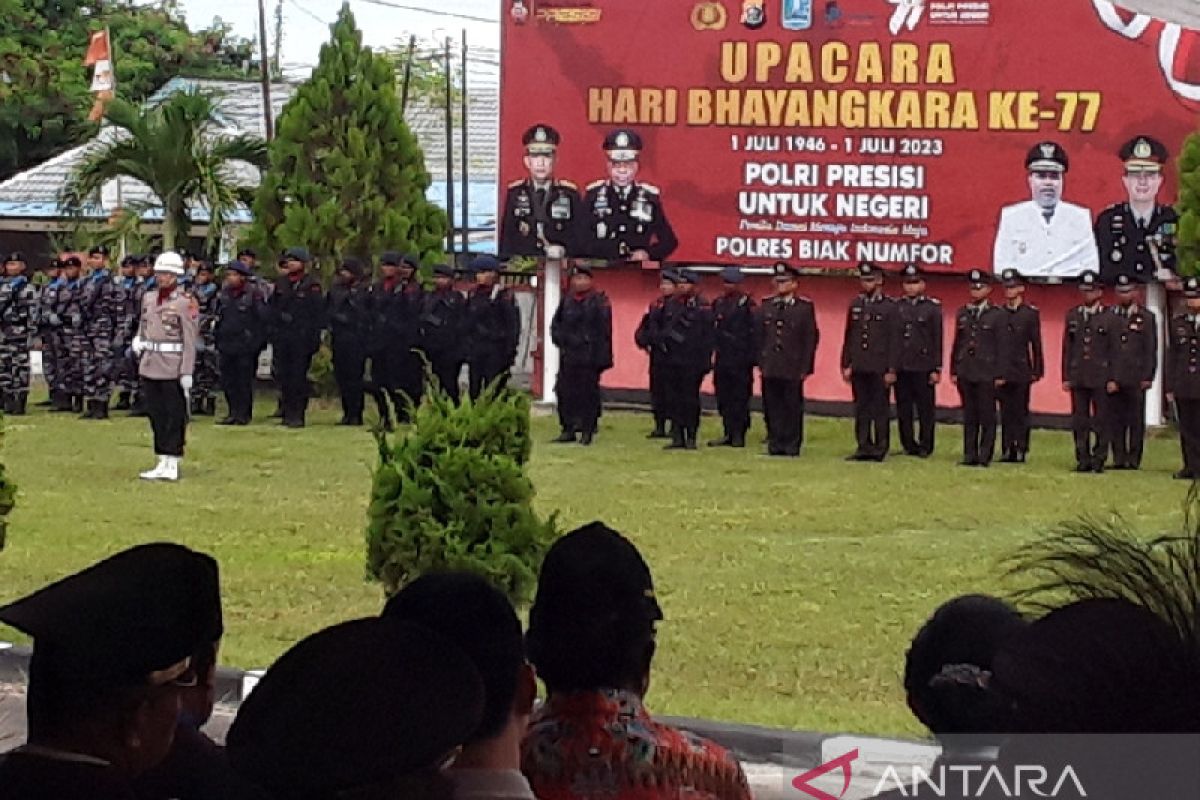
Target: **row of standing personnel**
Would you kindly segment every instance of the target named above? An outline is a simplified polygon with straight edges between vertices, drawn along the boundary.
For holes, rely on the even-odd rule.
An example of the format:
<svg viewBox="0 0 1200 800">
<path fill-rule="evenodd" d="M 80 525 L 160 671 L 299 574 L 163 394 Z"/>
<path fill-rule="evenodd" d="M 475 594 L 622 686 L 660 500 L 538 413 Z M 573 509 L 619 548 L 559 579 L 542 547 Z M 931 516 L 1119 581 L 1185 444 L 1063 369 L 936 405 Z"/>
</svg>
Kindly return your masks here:
<svg viewBox="0 0 1200 800">
<path fill-rule="evenodd" d="M 819 333 L 812 302 L 797 293 L 798 270 L 782 262 L 774 267 L 775 294 L 760 304 L 739 288 L 744 276 L 736 267 L 722 271 L 725 293 L 709 305 L 695 292 L 700 275 L 687 270 L 662 272 L 661 297 L 648 308 L 635 334 L 636 344 L 650 354 L 650 386 L 656 426 L 649 438 L 671 438 L 668 448 L 695 448 L 699 417 L 699 391 L 704 375 L 712 371 L 724 432 L 711 446 L 743 447 L 749 425 L 754 367 L 760 368 L 769 455 L 798 455 L 803 441 L 804 382 L 812 373 Z M 935 391 L 944 374 L 943 312 L 939 301 L 926 295 L 924 276 L 914 264 L 902 270 L 903 296 L 893 299 L 883 293 L 884 271 L 866 262 L 858 267 L 862 290 L 847 311 L 840 362 L 841 376 L 850 385 L 854 402 L 856 447 L 849 460 L 882 461 L 890 450 L 890 404 L 894 396 L 900 440 L 905 454 L 927 458 L 935 448 Z M 1062 385 L 1071 396 L 1077 471 L 1102 472 L 1111 452 L 1113 469 L 1138 469 L 1143 454 L 1145 395 L 1156 375 L 1159 342 L 1157 319 L 1140 302 L 1140 286 L 1125 275 L 1116 279 L 1116 305 L 1103 304 L 1105 286 L 1089 271 L 1079 281 L 1083 302 L 1067 314 L 1063 334 Z M 993 461 L 999 432 L 1002 462 L 1024 462 L 1030 450 L 1030 387 L 1046 376 L 1039 309 L 1024 300 L 1025 280 L 1011 268 L 1000 275 L 1006 302 L 996 306 L 990 299 L 995 277 L 978 269 L 967 274 L 972 300 L 956 312 L 948 375 L 960 394 L 963 410 L 964 466 L 987 466 Z M 1200 473 L 1200 407 L 1192 410 L 1190 396 L 1200 399 L 1200 331 L 1200 284 L 1188 281 L 1184 291 L 1195 311 L 1172 320 L 1166 383 L 1183 428 L 1185 465 L 1181 478 Z M 565 414 L 561 442 L 574 439 L 573 415 Z"/>
<path fill-rule="evenodd" d="M 245 425 L 252 419 L 253 388 L 260 353 L 271 343 L 284 425 L 303 427 L 310 390 L 308 372 L 325 328 L 330 330 L 335 374 L 343 402 L 343 424 L 362 425 L 364 393 L 373 394 L 385 425 L 407 418 L 408 402 L 418 403 L 424 387 L 424 355 L 442 386 L 457 400 L 460 368 L 468 365 L 472 396 L 507 374 L 518 349 L 520 318 L 512 292 L 498 284 L 499 262 L 482 256 L 470 264 L 476 286 L 464 296 L 454 288 L 454 271 L 445 265 L 434 267 L 434 285 L 428 292 L 419 281 L 417 258 L 393 252 L 382 254 L 379 280 L 367 283 L 362 264 L 353 258 L 342 260 L 331 290 L 326 295 L 318 278 L 308 272 L 312 257 L 302 248 L 291 248 L 279 259 L 280 276 L 271 282 L 256 274 L 257 258 L 247 249 L 226 269 L 219 285 L 210 266 L 197 262 L 188 276 L 187 288 L 200 329 L 192 413 L 214 413 L 216 389 L 223 388 L 230 411 L 220 424 Z M 40 337 L 51 406 L 56 410 L 81 412 L 85 418 L 106 419 L 114 390 L 118 393 L 117 409 L 130 408 L 139 414 L 137 357 L 130 349 L 143 296 L 156 288 L 151 258 L 133 255 L 123 259 L 117 275 L 108 270 L 109 250 L 97 246 L 89 252 L 86 275 L 82 261 L 73 256 L 51 264 L 51 280 L 40 289 L 30 282 L 25 257 L 15 252 L 5 261 L 5 276 L 0 282 L 0 388 L 7 413 L 24 413 L 30 384 L 29 353 Z"/>
</svg>

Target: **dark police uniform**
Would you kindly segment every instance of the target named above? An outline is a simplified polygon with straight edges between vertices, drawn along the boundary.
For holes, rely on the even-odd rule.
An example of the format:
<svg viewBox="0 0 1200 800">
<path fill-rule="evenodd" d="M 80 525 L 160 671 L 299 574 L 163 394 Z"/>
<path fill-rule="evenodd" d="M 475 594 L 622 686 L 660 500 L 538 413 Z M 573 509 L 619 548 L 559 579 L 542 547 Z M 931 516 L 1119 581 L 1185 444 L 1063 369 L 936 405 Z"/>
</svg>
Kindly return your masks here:
<svg viewBox="0 0 1200 800">
<path fill-rule="evenodd" d="M 804 380 L 813 373 L 819 334 L 813 302 L 797 294 L 789 297 L 777 294 L 764 300 L 758 310 L 756 320 L 758 350 L 757 359 L 762 379 L 762 399 L 767 433 L 768 453 L 772 455 L 799 456 L 804 436 Z M 773 267 L 775 276 L 799 276 L 799 271 L 782 262 Z"/>
<path fill-rule="evenodd" d="M 1189 309 L 1172 317 L 1168 330 L 1168 344 L 1164 378 L 1165 393 L 1172 396 L 1177 415 L 1183 462 L 1183 468 L 1174 475 L 1180 479 L 1194 479 L 1200 476 L 1200 313 L 1194 313 Z M 1184 293 L 1187 298 L 1200 298 L 1200 278 L 1190 277 L 1184 281 Z"/>
<path fill-rule="evenodd" d="M 272 314 L 273 331 L 272 336 L 280 395 L 283 424 L 288 427 L 304 427 L 309 397 L 308 371 L 313 357 L 319 348 L 321 331 L 324 326 L 325 301 L 320 281 L 312 275 L 301 273 L 296 281 L 285 274 L 276 279 L 269 303 Z M 295 258 L 307 265 L 311 259 L 305 248 L 291 248 L 284 254 L 287 259 Z"/>
<path fill-rule="evenodd" d="M 541 184 L 528 177 L 509 184 L 506 192 L 500 236 L 499 250 L 502 257 L 517 256 L 546 257 L 548 246 L 558 246 L 562 251 L 550 254 L 558 258 L 578 254 L 582 213 L 581 199 L 576 185 L 568 181 L 553 178 Z M 527 129 L 522 139 L 527 156 L 554 156 L 560 141 L 559 133 L 549 125 L 539 124 Z"/>
<path fill-rule="evenodd" d="M 512 291 L 498 283 L 491 286 L 476 285 L 467 294 L 465 316 L 467 356 L 469 374 L 469 394 L 476 399 L 490 383 L 497 380 L 503 386 L 507 384 L 508 376 L 517 354 L 520 336 L 520 314 Z M 482 271 L 499 271 L 499 263 L 492 256 L 479 256 L 472 260 L 469 269 L 473 274 Z"/>
<path fill-rule="evenodd" d="M 658 188 L 648 184 L 635 182 L 625 187 L 618 187 L 608 180 L 600 180 L 588 185 L 583 204 L 586 226 L 583 249 L 579 255 L 608 260 L 626 260 L 636 250 L 645 250 L 650 261 L 666 261 L 678 246 L 678 240 L 666 216 Z M 637 161 L 642 147 L 641 139 L 634 131 L 618 130 L 609 134 L 603 145 L 611 162 Z"/>
<path fill-rule="evenodd" d="M 1040 312 L 1034 305 L 1023 302 L 1015 307 L 1006 303 L 1001 309 L 1005 320 L 1005 346 L 1003 378 L 1004 382 L 997 392 L 1001 418 L 1001 448 L 1003 462 L 1020 463 L 1026 460 L 1030 443 L 1030 400 L 1031 386 L 1043 377 L 1045 369 L 1041 330 Z M 1016 270 L 1008 269 L 1001 274 L 1005 286 L 1019 284 L 1023 279 Z"/>
<path fill-rule="evenodd" d="M 420 317 L 420 348 L 429 361 L 434 375 L 442 389 L 457 403 L 460 397 L 459 378 L 463 361 L 464 347 L 463 343 L 466 300 L 460 292 L 452 287 L 445 289 L 432 289 L 423 295 Z M 454 269 L 448 265 L 437 265 L 432 269 L 435 276 L 454 277 Z"/>
<path fill-rule="evenodd" d="M 663 312 L 670 297 L 661 296 L 649 305 L 635 332 L 635 344 L 649 354 L 649 386 L 652 412 L 655 424 L 654 430 L 646 438 L 665 438 L 669 435 L 666 430 L 668 418 L 665 393 L 666 385 L 662 375 L 663 368 L 659 345 Z M 672 270 L 664 270 L 661 275 L 662 279 L 678 284 L 680 280 L 676 272 Z"/>
<path fill-rule="evenodd" d="M 351 283 L 345 283 L 338 275 L 331 287 L 327 299 L 327 315 L 331 336 L 332 360 L 343 412 L 339 425 L 363 425 L 364 392 L 364 376 L 368 348 L 371 337 L 371 317 L 369 287 L 362 283 L 363 267 L 358 258 L 344 258 L 339 271 L 347 271 L 354 277 Z"/>
<path fill-rule="evenodd" d="M 986 300 L 968 304 L 957 311 L 955 336 L 952 348 L 951 375 L 955 380 L 962 403 L 964 439 L 963 465 L 987 467 L 991 462 L 994 452 L 996 432 L 996 381 L 1002 378 L 1004 371 L 1003 359 L 1005 348 L 1003 338 L 1006 331 L 1004 312 Z M 990 276 L 980 270 L 971 270 L 967 275 L 969 283 L 976 286 L 990 282 Z"/>
<path fill-rule="evenodd" d="M 551 321 L 551 339 L 560 350 L 560 366 L 555 387 L 558 403 L 558 413 L 562 430 L 559 441 L 574 441 L 577 433 L 583 445 L 590 444 L 595 433 L 601 409 L 600 375 L 613 366 L 611 304 L 603 292 L 590 290 L 581 294 L 573 293 L 563 298 Z M 571 271 L 592 274 L 589 267 L 577 266 Z"/>
<path fill-rule="evenodd" d="M 419 264 L 416 256 L 386 250 L 380 257 L 381 266 L 409 267 L 415 272 L 407 280 L 398 275 L 382 278 L 370 287 L 371 343 L 368 355 L 371 365 L 371 383 L 369 389 L 375 400 L 385 429 L 391 426 L 391 412 L 388 405 L 389 399 L 394 408 L 397 421 L 402 423 L 408 420 L 408 399 L 415 405 L 419 402 L 423 387 L 423 364 L 413 350 L 419 343 L 421 303 L 424 291 L 415 277 Z"/>
<path fill-rule="evenodd" d="M 198 346 L 200 350 L 197 357 L 195 372 L 195 382 L 191 399 L 192 411 L 194 415 L 214 416 L 215 411 L 216 391 L 220 381 L 218 356 L 215 350 L 216 303 L 220 287 L 211 279 L 207 284 L 193 283 L 189 293 L 197 304 L 199 333 Z M 199 270 L 211 273 L 211 267 L 204 263 Z"/>
<path fill-rule="evenodd" d="M 874 295 L 861 294 L 852 301 L 847 314 L 840 367 L 850 370 L 855 410 L 855 429 L 857 448 L 851 459 L 882 461 L 888 452 L 890 441 L 887 374 L 896 374 L 900 350 L 900 320 L 897 305 L 879 289 Z M 882 274 L 880 268 L 863 262 L 859 267 L 859 274 L 864 277 Z"/>
<path fill-rule="evenodd" d="M 943 315 L 940 301 L 922 294 L 912 298 L 905 296 L 896 299 L 899 314 L 900 348 L 895 388 L 895 397 L 898 433 L 905 452 L 910 455 L 929 456 L 934 451 L 936 418 L 935 413 L 935 385 L 932 381 L 933 375 L 940 375 L 943 368 Z M 921 280 L 921 272 L 915 264 L 907 264 L 902 273 L 904 281 Z M 914 417 L 919 424 L 919 433 L 914 435 Z"/>
<path fill-rule="evenodd" d="M 1113 380 L 1112 349 L 1117 320 L 1098 300 L 1094 306 L 1077 306 L 1067 314 L 1062 350 L 1063 382 L 1069 385 L 1072 403 L 1072 422 L 1078 471 L 1102 472 L 1109 448 L 1109 394 L 1106 385 Z M 1101 287 L 1099 276 L 1089 270 L 1080 276 L 1080 287 Z"/>
<path fill-rule="evenodd" d="M 713 302 L 712 309 L 715 326 L 715 353 L 714 382 L 719 412 L 723 420 L 724 436 L 710 445 L 744 447 L 746 434 L 750 426 L 750 400 L 752 395 L 753 369 L 757 354 L 755 317 L 757 304 L 749 295 L 737 288 L 744 277 L 739 269 L 731 267 L 720 273 L 724 282 L 734 287 Z"/>
<path fill-rule="evenodd" d="M 1171 205 L 1155 204 L 1149 214 L 1139 218 L 1127 200 L 1110 206 L 1098 215 L 1094 227 L 1100 266 L 1100 278 L 1106 285 L 1113 285 L 1117 277 L 1122 275 L 1144 282 L 1154 278 L 1159 267 L 1176 271 L 1175 247 L 1179 216 Z M 1162 143 L 1150 136 L 1138 136 L 1126 143 L 1118 153 L 1128 175 L 1140 174 L 1160 175 L 1170 155 Z"/>
<path fill-rule="evenodd" d="M 219 373 L 228 408 L 228 416 L 219 423 L 225 425 L 248 425 L 253 415 L 253 392 L 259 355 L 268 339 L 268 317 L 267 300 L 258 283 L 251 281 L 252 275 L 250 267 L 240 260 L 230 263 L 227 269 L 241 274 L 245 281 L 237 290 L 227 285 L 222 288 L 217 297 L 214 341 L 219 357 Z"/>
<path fill-rule="evenodd" d="M 705 374 L 711 369 L 714 331 L 711 309 L 703 298 L 695 294 L 677 294 L 672 296 L 664 306 L 659 344 L 663 367 L 668 416 L 672 424 L 672 440 L 667 449 L 695 449 L 700 421 L 700 389 Z M 699 274 L 686 269 L 680 274 L 684 282 L 694 285 L 699 284 Z"/>
<path fill-rule="evenodd" d="M 1146 389 L 1153 381 L 1157 371 L 1158 345 L 1158 326 L 1155 314 L 1135 302 L 1126 307 L 1118 303 L 1109 309 L 1115 320 L 1112 338 L 1112 376 L 1119 389 L 1109 396 L 1109 412 L 1111 423 L 1110 437 L 1114 469 L 1136 469 L 1140 467 L 1143 451 L 1145 432 L 1145 403 Z M 1119 275 L 1116 282 L 1118 292 L 1131 291 L 1135 284 L 1128 275 Z"/>
</svg>

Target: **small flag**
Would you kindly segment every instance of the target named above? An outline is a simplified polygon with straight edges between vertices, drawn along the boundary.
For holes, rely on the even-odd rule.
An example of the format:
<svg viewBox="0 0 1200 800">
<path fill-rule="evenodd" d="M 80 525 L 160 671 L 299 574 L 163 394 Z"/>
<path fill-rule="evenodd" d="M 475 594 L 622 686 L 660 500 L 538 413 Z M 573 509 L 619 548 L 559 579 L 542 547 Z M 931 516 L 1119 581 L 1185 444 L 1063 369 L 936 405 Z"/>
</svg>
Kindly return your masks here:
<svg viewBox="0 0 1200 800">
<path fill-rule="evenodd" d="M 103 117 L 107 103 L 113 99 L 115 92 L 115 77 L 113 68 L 111 42 L 108 28 L 90 33 L 87 50 L 83 61 L 84 65 L 93 67 L 91 90 L 95 95 L 93 106 L 87 118 L 91 121 L 98 121 Z"/>
</svg>

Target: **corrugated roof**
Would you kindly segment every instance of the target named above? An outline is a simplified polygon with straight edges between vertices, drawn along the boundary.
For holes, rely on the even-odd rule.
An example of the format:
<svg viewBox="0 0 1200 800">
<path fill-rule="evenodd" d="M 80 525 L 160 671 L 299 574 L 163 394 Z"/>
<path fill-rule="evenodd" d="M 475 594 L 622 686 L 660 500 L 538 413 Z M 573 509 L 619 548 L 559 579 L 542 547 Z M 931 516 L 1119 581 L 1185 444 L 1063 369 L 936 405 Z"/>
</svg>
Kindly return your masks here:
<svg viewBox="0 0 1200 800">
<path fill-rule="evenodd" d="M 0 217 L 55 219 L 64 216 L 58 196 L 69 174 L 88 154 L 117 134 L 115 129 L 104 127 L 94 139 L 0 183 Z M 174 92 L 194 87 L 212 92 L 217 98 L 218 118 L 228 135 L 248 133 L 260 136 L 264 133 L 260 88 L 258 82 L 173 78 L 146 101 L 149 105 Z M 498 86 L 471 86 L 468 95 L 470 122 L 468 139 L 470 176 L 473 181 L 494 181 L 498 172 Z M 444 109 L 435 104 L 413 103 L 407 108 L 406 118 L 422 146 L 430 173 L 444 182 L 445 170 Z M 106 218 L 120 207 L 153 200 L 144 183 L 124 177 L 105 186 L 100 204 L 86 210 L 87 217 Z M 495 217 L 495 191 L 474 191 L 470 199 L 472 224 Z M 274 120 L 300 84 L 281 81 L 270 86 Z M 235 164 L 236 179 L 244 185 L 258 185 L 258 171 L 246 164 Z M 454 131 L 455 177 L 461 175 L 460 131 Z M 208 222 L 207 210 L 198 207 L 193 210 L 193 222 Z M 150 211 L 144 215 L 147 219 L 161 218 L 161 212 Z M 238 214 L 238 221 L 249 220 L 246 212 Z"/>
</svg>

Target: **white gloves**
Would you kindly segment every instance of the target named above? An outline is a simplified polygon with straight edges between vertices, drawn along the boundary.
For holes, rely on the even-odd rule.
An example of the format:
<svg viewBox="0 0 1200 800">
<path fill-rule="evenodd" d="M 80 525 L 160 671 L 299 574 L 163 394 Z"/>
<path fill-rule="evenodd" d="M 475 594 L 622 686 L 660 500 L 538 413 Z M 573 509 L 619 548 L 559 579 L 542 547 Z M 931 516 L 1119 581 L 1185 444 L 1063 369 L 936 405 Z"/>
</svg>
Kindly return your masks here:
<svg viewBox="0 0 1200 800">
<path fill-rule="evenodd" d="M 135 354 L 139 355 L 145 352 L 148 348 L 148 343 L 139 336 L 135 336 L 132 342 L 132 349 Z"/>
<path fill-rule="evenodd" d="M 545 248 L 545 254 L 547 259 L 554 260 L 560 260 L 566 257 L 566 251 L 564 246 L 557 244 L 548 244 Z"/>
<path fill-rule="evenodd" d="M 180 385 L 185 394 L 189 394 L 193 386 L 193 375 L 184 375 L 179 378 Z"/>
</svg>

